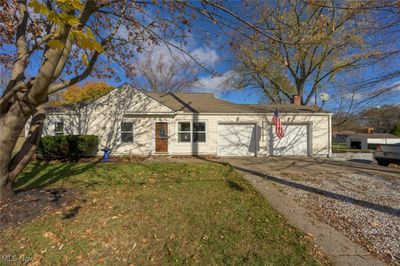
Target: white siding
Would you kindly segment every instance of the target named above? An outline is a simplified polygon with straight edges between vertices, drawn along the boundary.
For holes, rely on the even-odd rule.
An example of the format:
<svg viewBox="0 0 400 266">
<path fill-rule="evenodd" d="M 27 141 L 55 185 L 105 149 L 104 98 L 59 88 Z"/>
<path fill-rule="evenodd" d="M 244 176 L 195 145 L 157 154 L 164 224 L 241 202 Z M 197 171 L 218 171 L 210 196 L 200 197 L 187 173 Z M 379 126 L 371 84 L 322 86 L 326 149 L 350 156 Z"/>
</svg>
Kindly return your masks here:
<svg viewBox="0 0 400 266">
<path fill-rule="evenodd" d="M 259 140 L 257 129 L 258 128 L 256 124 L 238 123 L 218 123 L 217 152 L 218 156 L 256 156 L 256 151 L 258 146 Z"/>
<path fill-rule="evenodd" d="M 50 114 L 46 117 L 44 129 L 44 135 L 54 135 L 54 122 L 63 119 L 67 122 L 64 127 L 74 129 L 65 133 L 68 134 L 91 134 L 99 136 L 100 143 L 99 150 L 107 147 L 111 148 L 113 154 L 123 154 L 146 155 L 150 154 L 154 150 L 153 131 L 154 116 L 143 116 L 143 114 L 152 114 L 167 115 L 173 113 L 171 110 L 143 93 L 129 88 L 117 89 L 80 109 L 80 115 L 71 116 L 71 115 Z M 134 143 L 121 143 L 120 136 L 120 127 L 121 121 L 134 121 Z M 70 121 L 75 127 L 69 127 Z"/>
<path fill-rule="evenodd" d="M 367 140 L 368 144 L 400 144 L 400 138 L 368 138 Z"/>
<path fill-rule="evenodd" d="M 217 155 L 218 123 L 224 123 L 229 122 L 252 123 L 257 125 L 257 129 L 260 133 L 259 137 L 258 156 L 264 156 L 269 155 L 269 141 L 270 135 L 272 114 L 264 115 L 254 115 L 232 114 L 228 115 L 186 114 L 180 114 L 175 116 L 175 123 L 170 123 L 170 154 L 175 155 L 206 154 Z M 328 155 L 329 153 L 329 115 L 295 114 L 281 114 L 281 119 L 283 123 L 301 123 L 310 127 L 310 143 L 312 155 Z M 207 143 L 178 143 L 176 133 L 177 135 L 177 121 L 205 121 L 207 124 Z"/>
<path fill-rule="evenodd" d="M 270 144 L 271 154 L 278 156 L 297 155 L 306 156 L 310 154 L 310 148 L 311 148 L 309 135 L 311 130 L 309 124 L 283 124 L 284 137 L 280 139 L 276 136 L 274 128 L 271 127 L 270 134 Z"/>
<path fill-rule="evenodd" d="M 217 151 L 218 147 L 217 143 L 218 137 L 218 131 L 217 133 L 219 123 L 234 122 L 248 123 L 257 124 L 260 120 L 257 116 L 241 115 L 234 115 L 236 114 L 228 115 L 220 115 L 184 114 L 180 114 L 175 116 L 175 123 L 172 123 L 170 130 L 171 134 L 171 138 L 170 143 L 172 144 L 170 153 L 173 155 L 192 155 L 190 154 L 199 155 L 217 155 Z M 177 136 L 177 121 L 193 121 L 206 122 L 207 131 L 206 142 L 204 143 L 178 143 Z M 266 154 L 266 146 L 260 139 L 260 148 L 258 152 L 260 154 Z M 239 121 L 237 121 L 237 117 L 239 117 Z"/>
<path fill-rule="evenodd" d="M 218 155 L 218 123 L 251 123 L 256 125 L 258 142 L 257 156 L 266 156 L 270 154 L 269 140 L 270 136 L 272 114 L 194 114 L 176 113 L 143 93 L 133 89 L 124 88 L 113 91 L 79 110 L 80 114 L 51 114 L 47 115 L 44 128 L 44 135 L 54 135 L 54 122 L 63 120 L 66 134 L 91 134 L 99 136 L 100 142 L 100 149 L 107 147 L 111 148 L 113 154 L 129 154 L 146 156 L 155 152 L 155 121 L 168 122 L 169 146 L 168 152 L 172 155 Z M 312 155 L 328 155 L 330 146 L 329 114 L 281 114 L 282 123 L 294 123 L 307 125 L 309 129 L 311 151 Z M 177 136 L 177 125 L 178 121 L 202 121 L 206 123 L 206 143 L 178 143 Z M 134 143 L 121 143 L 120 136 L 120 125 L 122 121 L 134 121 Z"/>
<path fill-rule="evenodd" d="M 329 114 L 324 115 L 312 114 L 294 114 L 290 115 L 286 114 L 281 114 L 281 120 L 283 124 L 288 123 L 300 123 L 309 124 L 311 129 L 309 133 L 311 136 L 310 142 L 312 155 L 328 155 L 330 151 L 329 152 L 330 146 L 330 135 L 331 133 L 329 129 Z M 271 121 L 272 117 L 273 116 L 269 116 L 267 121 Z"/>
<path fill-rule="evenodd" d="M 368 149 L 368 144 L 400 144 L 400 138 L 370 138 L 366 136 L 363 136 L 356 135 L 349 137 L 346 142 L 347 147 L 350 148 L 351 148 L 351 142 L 355 142 L 357 141 L 361 142 L 361 149 Z"/>
<path fill-rule="evenodd" d="M 44 123 L 43 130 L 43 134 L 44 136 L 49 135 L 54 135 L 55 123 L 58 122 L 63 122 L 64 126 L 64 134 L 67 135 L 73 135 L 80 134 L 79 121 L 80 117 L 79 114 L 75 114 L 71 113 L 72 114 L 47 114 Z"/>
</svg>

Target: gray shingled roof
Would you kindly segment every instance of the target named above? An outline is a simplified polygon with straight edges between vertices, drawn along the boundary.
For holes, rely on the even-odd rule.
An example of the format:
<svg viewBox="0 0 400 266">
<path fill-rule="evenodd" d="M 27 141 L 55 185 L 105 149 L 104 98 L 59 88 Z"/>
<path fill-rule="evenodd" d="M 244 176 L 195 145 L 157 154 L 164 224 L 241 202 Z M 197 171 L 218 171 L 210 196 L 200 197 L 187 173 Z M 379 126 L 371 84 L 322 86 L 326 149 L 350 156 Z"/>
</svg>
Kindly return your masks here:
<svg viewBox="0 0 400 266">
<path fill-rule="evenodd" d="M 49 113 L 63 113 L 67 112 L 76 111 L 79 105 L 77 104 L 61 104 L 63 105 L 50 106 L 46 107 L 46 111 Z"/>
<path fill-rule="evenodd" d="M 282 113 L 310 113 L 325 112 L 323 111 L 319 111 L 315 108 L 310 106 L 304 106 L 289 104 L 237 104 L 216 98 L 213 93 L 146 93 L 152 98 L 171 109 L 178 112 L 193 113 L 273 113 L 277 109 Z M 46 108 L 47 112 L 52 113 L 61 113 L 76 110 L 77 107 L 87 104 L 89 101 L 73 104 L 69 104 L 57 106 L 51 106 Z"/>
<path fill-rule="evenodd" d="M 289 104 L 280 104 L 276 105 L 272 104 L 237 104 L 216 98 L 212 93 L 148 93 L 149 96 L 173 110 L 176 111 L 180 111 L 190 113 L 273 113 L 277 107 L 279 112 L 300 113 L 310 113 L 319 112 L 314 107 Z"/>
<path fill-rule="evenodd" d="M 334 135 L 338 135 L 349 136 L 357 134 L 357 133 L 353 131 L 349 131 L 343 130 L 345 131 L 335 131 L 331 133 Z"/>
<path fill-rule="evenodd" d="M 360 136 L 360 137 L 373 138 L 400 138 L 399 136 L 397 136 L 387 133 L 373 133 L 369 134 L 365 133 L 361 133 L 353 135 L 353 137 Z"/>
</svg>

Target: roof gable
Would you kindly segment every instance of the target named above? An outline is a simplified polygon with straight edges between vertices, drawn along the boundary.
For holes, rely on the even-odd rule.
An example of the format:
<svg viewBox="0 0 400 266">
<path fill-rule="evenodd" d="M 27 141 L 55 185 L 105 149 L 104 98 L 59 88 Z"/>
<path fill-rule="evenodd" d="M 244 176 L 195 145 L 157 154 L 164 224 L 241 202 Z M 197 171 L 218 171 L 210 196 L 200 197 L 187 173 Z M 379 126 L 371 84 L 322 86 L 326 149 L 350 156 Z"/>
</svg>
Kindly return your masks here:
<svg viewBox="0 0 400 266">
<path fill-rule="evenodd" d="M 121 87 L 119 93 L 119 97 L 123 97 L 129 99 L 130 99 L 130 104 L 126 106 L 125 113 L 138 113 L 142 114 L 146 113 L 150 114 L 155 113 L 153 114 L 160 113 L 174 113 L 174 110 L 170 108 L 162 103 L 151 97 L 147 94 L 127 84 Z"/>
<path fill-rule="evenodd" d="M 99 98 L 83 102 L 46 108 L 49 113 L 66 113 L 83 108 L 90 109 L 95 112 L 100 112 L 103 110 L 114 110 L 115 107 L 127 114 L 173 114 L 174 110 L 166 106 L 149 96 L 145 93 L 127 84 L 125 84 L 113 90 Z"/>
</svg>

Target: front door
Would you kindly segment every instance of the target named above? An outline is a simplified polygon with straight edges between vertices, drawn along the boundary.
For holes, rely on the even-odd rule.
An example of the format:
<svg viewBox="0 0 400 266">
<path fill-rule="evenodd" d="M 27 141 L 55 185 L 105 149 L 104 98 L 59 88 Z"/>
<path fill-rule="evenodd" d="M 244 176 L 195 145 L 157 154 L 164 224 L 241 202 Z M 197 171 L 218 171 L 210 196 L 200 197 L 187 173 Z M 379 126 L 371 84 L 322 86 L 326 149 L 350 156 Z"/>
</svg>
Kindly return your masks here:
<svg viewBox="0 0 400 266">
<path fill-rule="evenodd" d="M 156 152 L 159 153 L 164 153 L 168 152 L 168 123 L 166 122 L 156 122 L 155 127 L 156 147 Z"/>
</svg>

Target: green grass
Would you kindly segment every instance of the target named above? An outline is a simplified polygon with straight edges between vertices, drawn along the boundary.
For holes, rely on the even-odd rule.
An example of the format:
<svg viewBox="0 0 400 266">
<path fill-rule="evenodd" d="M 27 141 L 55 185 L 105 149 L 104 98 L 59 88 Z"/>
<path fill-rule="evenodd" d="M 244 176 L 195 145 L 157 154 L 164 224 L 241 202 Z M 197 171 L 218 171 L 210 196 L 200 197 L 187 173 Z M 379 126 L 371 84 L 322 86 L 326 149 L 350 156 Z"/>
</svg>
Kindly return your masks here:
<svg viewBox="0 0 400 266">
<path fill-rule="evenodd" d="M 344 153 L 348 152 L 355 153 L 369 153 L 373 151 L 370 149 L 353 149 L 347 148 L 346 144 L 338 143 L 333 143 L 332 146 L 332 152 L 335 153 Z"/>
<path fill-rule="evenodd" d="M 9 254 L 33 257 L 43 265 L 72 264 L 124 265 L 173 264 L 201 264 L 303 265 L 326 264 L 326 259 L 316 251 L 302 233 L 287 224 L 285 220 L 236 172 L 231 167 L 212 163 L 172 163 L 134 164 L 100 163 L 96 164 L 74 163 L 57 164 L 33 163 L 18 178 L 16 188 L 49 187 L 69 187 L 79 191 L 82 199 L 59 211 L 44 214 L 39 218 L 21 225 L 7 228 L 0 233 L 0 255 Z M 73 218 L 65 219 L 65 215 L 74 210 L 79 210 Z"/>
<path fill-rule="evenodd" d="M 346 144 L 342 143 L 332 143 L 332 149 L 347 149 L 347 148 Z"/>
<path fill-rule="evenodd" d="M 335 153 L 348 153 L 346 152 L 355 153 L 370 153 L 373 151 L 369 149 L 340 149 L 338 149 L 332 148 L 332 152 Z"/>
</svg>

